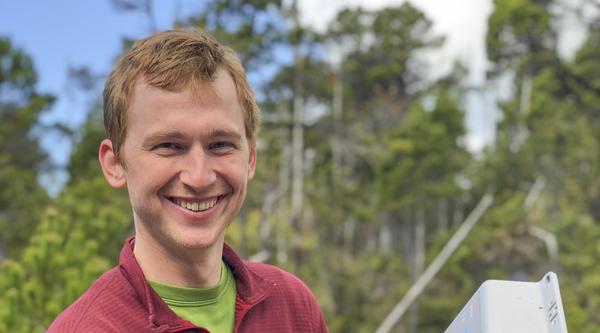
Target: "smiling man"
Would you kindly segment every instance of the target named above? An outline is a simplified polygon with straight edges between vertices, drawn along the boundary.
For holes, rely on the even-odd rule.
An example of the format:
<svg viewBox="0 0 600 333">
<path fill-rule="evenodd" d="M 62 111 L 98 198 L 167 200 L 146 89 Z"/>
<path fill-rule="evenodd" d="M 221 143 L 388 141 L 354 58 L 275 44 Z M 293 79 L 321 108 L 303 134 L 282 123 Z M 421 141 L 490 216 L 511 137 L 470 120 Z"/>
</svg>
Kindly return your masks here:
<svg viewBox="0 0 600 333">
<path fill-rule="evenodd" d="M 244 261 L 224 242 L 225 232 L 244 202 L 248 182 L 252 179 L 256 165 L 256 134 L 259 123 L 259 110 L 241 64 L 233 52 L 202 31 L 166 31 L 137 42 L 131 50 L 122 56 L 106 83 L 104 93 L 104 119 L 108 138 L 100 142 L 99 161 L 106 179 L 113 188 L 127 187 L 133 212 L 135 236 L 127 240 L 121 252 L 119 266 L 105 273 L 74 303 L 61 314 L 49 328 L 50 332 L 326 332 L 327 328 L 318 304 L 309 289 L 296 277 L 276 267 Z"/>
</svg>

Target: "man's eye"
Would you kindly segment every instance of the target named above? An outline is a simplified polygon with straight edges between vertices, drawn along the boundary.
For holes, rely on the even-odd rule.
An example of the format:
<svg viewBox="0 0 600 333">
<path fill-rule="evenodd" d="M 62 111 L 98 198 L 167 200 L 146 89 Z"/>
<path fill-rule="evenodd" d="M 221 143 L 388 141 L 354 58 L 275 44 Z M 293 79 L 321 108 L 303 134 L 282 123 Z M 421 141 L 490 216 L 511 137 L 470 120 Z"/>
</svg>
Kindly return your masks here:
<svg viewBox="0 0 600 333">
<path fill-rule="evenodd" d="M 170 150 L 178 150 L 182 148 L 182 146 L 176 143 L 168 142 L 164 142 L 166 143 L 160 143 L 153 147 L 155 148 L 153 149 Z"/>
<path fill-rule="evenodd" d="M 235 147 L 235 145 L 233 143 L 224 141 L 219 141 L 221 142 L 215 142 L 210 144 L 209 147 L 210 150 L 225 151 L 236 148 Z"/>
</svg>

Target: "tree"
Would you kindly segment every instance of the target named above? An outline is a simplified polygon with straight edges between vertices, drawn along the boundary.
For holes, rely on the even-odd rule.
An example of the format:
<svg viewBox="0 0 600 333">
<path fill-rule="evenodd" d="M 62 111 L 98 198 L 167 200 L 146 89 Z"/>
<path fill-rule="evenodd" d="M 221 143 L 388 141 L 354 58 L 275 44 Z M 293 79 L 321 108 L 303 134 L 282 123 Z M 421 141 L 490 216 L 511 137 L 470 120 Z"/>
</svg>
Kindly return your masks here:
<svg viewBox="0 0 600 333">
<path fill-rule="evenodd" d="M 596 251 L 578 242 L 598 233 L 598 224 L 594 220 L 594 207 L 598 197 L 599 165 L 596 107 L 588 102 L 598 99 L 593 76 L 597 68 L 587 57 L 597 49 L 593 28 L 588 39 L 572 63 L 560 58 L 557 52 L 556 28 L 553 23 L 558 17 L 551 11 L 560 1 L 495 1 L 496 8 L 489 21 L 488 40 L 488 53 L 494 64 L 495 76 L 510 74 L 514 79 L 513 96 L 500 104 L 503 113 L 496 142 L 473 177 L 477 191 L 493 190 L 497 196 L 497 205 L 486 219 L 488 224 L 478 235 L 478 244 L 470 247 L 477 249 L 464 264 L 467 272 L 478 268 L 478 279 L 487 276 L 534 279 L 551 269 L 558 271 L 570 330 L 581 332 L 594 332 L 597 325 L 597 301 L 589 292 L 598 289 L 597 275 L 587 263 L 597 259 Z M 555 239 L 557 250 L 550 246 Z M 543 184 L 536 192 L 536 184 Z M 559 258 L 554 257 L 556 250 Z"/>
<path fill-rule="evenodd" d="M 14 47 L 8 39 L 0 38 L 0 182 L 3 188 L 0 192 L 0 259 L 5 255 L 10 258 L 16 258 L 26 244 L 39 218 L 39 213 L 46 204 L 48 197 L 46 192 L 37 181 L 39 174 L 49 167 L 47 158 L 41 149 L 35 131 L 39 124 L 39 115 L 52 104 L 54 97 L 37 92 L 35 87 L 37 78 L 31 58 L 21 50 Z"/>
<path fill-rule="evenodd" d="M 23 332 L 43 332 L 58 314 L 84 292 L 99 275 L 117 263 L 119 250 L 126 236 L 131 230 L 131 212 L 125 191 L 115 191 L 107 185 L 98 166 L 90 167 L 96 160 L 97 145 L 88 144 L 96 139 L 97 133 L 94 129 L 98 128 L 97 117 L 91 116 L 84 126 L 88 131 L 84 132 L 81 142 L 75 148 L 71 158 L 71 165 L 81 167 L 58 198 L 40 213 L 40 223 L 30 237 L 30 241 L 19 261 L 8 260 L 3 263 L 0 272 L 0 331 Z"/>
<path fill-rule="evenodd" d="M 283 4 L 280 0 L 273 1 L 265 0 L 212 0 L 206 2 L 201 13 L 175 23 L 176 26 L 198 26 L 210 32 L 222 43 L 234 49 L 240 58 L 243 65 L 249 72 L 265 66 L 274 60 L 273 48 L 285 39 L 286 26 L 282 16 Z"/>
</svg>

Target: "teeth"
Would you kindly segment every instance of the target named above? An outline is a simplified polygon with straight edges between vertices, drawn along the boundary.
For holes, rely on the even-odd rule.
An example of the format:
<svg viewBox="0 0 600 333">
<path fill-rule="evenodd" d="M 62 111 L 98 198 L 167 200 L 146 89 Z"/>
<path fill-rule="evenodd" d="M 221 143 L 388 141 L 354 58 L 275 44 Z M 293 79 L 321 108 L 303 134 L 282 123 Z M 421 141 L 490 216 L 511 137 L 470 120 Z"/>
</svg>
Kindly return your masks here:
<svg viewBox="0 0 600 333">
<path fill-rule="evenodd" d="M 177 199 L 175 199 L 175 203 L 181 207 L 195 212 L 207 210 L 215 205 L 217 201 L 217 199 L 207 200 L 209 201 L 197 202 L 188 202 Z"/>
</svg>

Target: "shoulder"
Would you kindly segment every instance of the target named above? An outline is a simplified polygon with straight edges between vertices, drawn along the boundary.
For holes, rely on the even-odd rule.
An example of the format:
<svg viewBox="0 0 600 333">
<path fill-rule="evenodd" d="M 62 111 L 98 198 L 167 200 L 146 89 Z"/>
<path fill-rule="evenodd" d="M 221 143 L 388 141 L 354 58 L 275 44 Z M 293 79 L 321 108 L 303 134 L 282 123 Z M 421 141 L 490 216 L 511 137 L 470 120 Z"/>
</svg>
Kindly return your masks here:
<svg viewBox="0 0 600 333">
<path fill-rule="evenodd" d="M 279 319 L 284 320 L 289 315 L 290 321 L 309 325 L 308 331 L 315 332 L 327 332 L 325 321 L 319 304 L 316 298 L 308 286 L 299 278 L 293 274 L 275 266 L 259 263 L 245 262 L 249 269 L 268 281 L 272 282 L 273 288 L 268 297 L 262 302 L 264 307 L 268 307 L 271 314 L 276 313 Z"/>
<path fill-rule="evenodd" d="M 313 294 L 305 283 L 299 278 L 293 274 L 275 266 L 261 263 L 256 263 L 245 261 L 246 264 L 249 269 L 257 274 L 264 279 L 272 282 L 274 286 L 274 291 L 289 294 L 294 294 L 298 296 L 313 298 Z"/>
<path fill-rule="evenodd" d="M 109 321 L 114 321 L 115 316 L 126 307 L 125 304 L 135 302 L 135 295 L 132 289 L 122 275 L 117 267 L 115 267 L 102 275 L 73 303 L 62 312 L 54 321 L 49 328 L 47 332 L 51 333 L 58 332 L 109 332 L 114 331 L 114 325 Z"/>
</svg>

